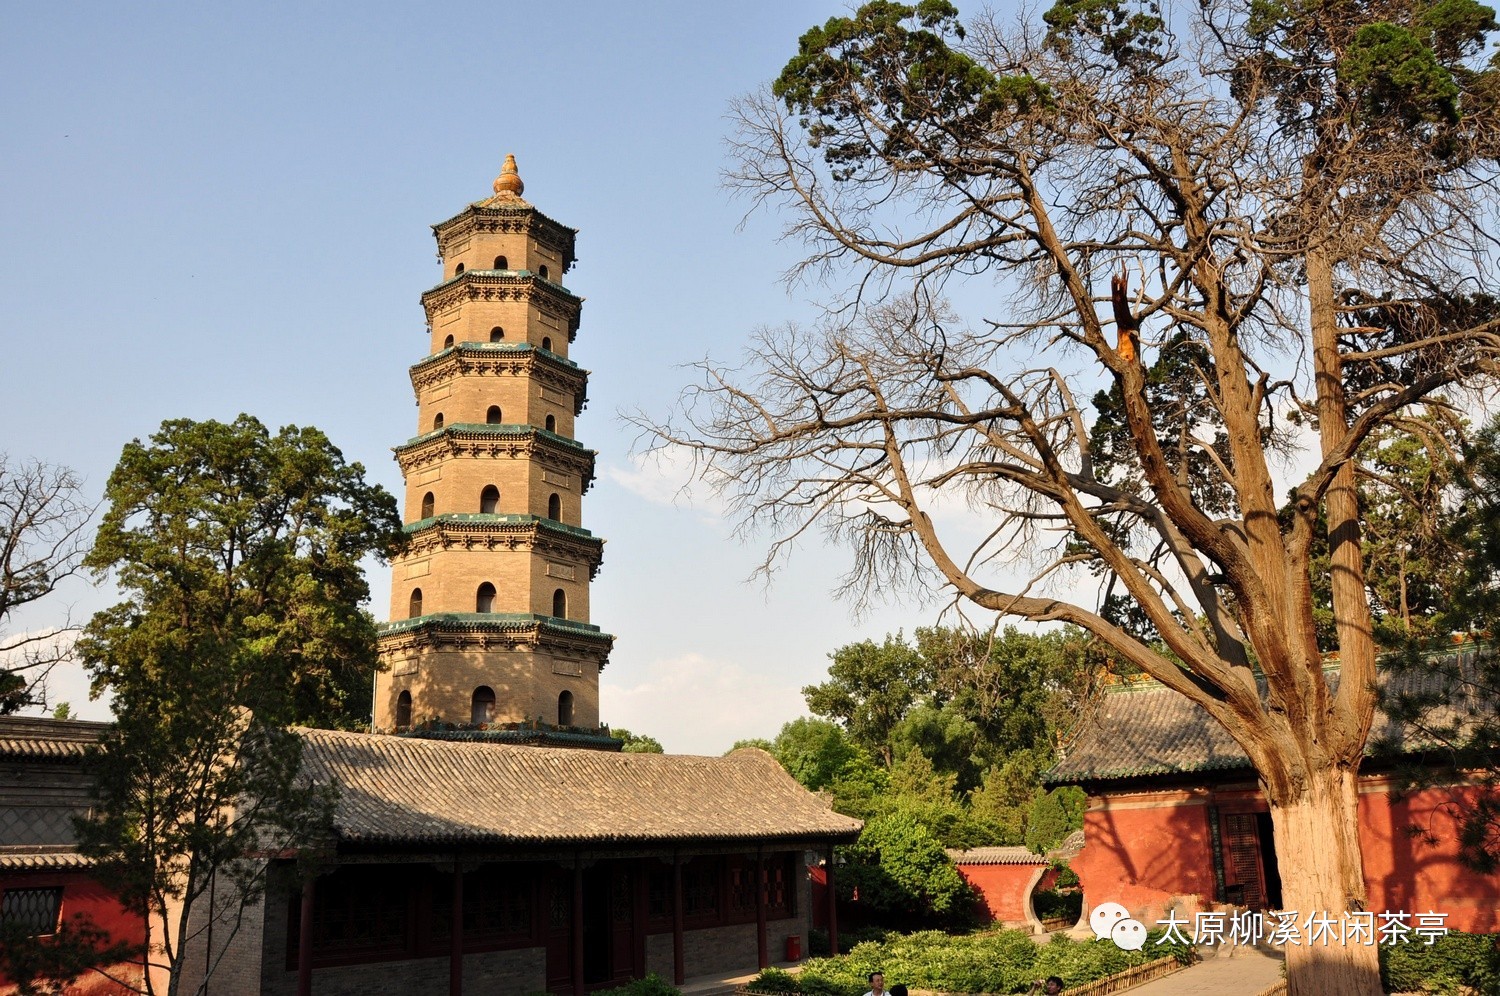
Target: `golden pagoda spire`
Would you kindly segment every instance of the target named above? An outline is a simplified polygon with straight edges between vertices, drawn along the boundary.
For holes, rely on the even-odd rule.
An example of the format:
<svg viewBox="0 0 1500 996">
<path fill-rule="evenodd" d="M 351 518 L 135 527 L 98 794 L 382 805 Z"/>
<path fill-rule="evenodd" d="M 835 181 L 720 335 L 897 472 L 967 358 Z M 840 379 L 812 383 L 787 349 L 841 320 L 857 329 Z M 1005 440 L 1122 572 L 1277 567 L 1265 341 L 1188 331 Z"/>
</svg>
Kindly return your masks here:
<svg viewBox="0 0 1500 996">
<path fill-rule="evenodd" d="M 494 181 L 493 188 L 496 195 L 510 194 L 518 197 L 524 192 L 524 184 L 519 175 L 514 154 L 507 154 L 500 174 Z"/>
</svg>

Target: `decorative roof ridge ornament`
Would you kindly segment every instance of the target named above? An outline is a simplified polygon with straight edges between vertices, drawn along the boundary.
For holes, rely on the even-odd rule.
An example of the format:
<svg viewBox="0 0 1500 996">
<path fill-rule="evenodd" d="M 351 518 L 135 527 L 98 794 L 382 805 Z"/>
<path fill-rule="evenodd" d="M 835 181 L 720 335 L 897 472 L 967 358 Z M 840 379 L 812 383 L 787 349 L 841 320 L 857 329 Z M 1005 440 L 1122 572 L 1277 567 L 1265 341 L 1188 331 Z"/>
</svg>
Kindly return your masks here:
<svg viewBox="0 0 1500 996">
<path fill-rule="evenodd" d="M 519 198 L 524 191 L 524 184 L 519 175 L 514 154 L 507 154 L 500 174 L 495 180 L 493 186 L 495 194 L 500 197 L 512 196 Z"/>
</svg>

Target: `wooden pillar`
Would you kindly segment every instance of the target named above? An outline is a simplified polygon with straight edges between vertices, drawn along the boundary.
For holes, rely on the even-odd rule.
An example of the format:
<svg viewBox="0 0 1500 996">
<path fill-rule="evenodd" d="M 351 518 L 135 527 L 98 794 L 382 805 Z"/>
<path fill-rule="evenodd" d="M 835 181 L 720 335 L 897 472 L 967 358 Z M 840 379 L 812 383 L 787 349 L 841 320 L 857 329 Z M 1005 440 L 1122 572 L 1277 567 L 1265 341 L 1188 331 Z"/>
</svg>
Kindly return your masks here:
<svg viewBox="0 0 1500 996">
<path fill-rule="evenodd" d="M 299 930 L 298 973 L 297 992 L 298 996 L 311 996 L 311 980 L 312 974 L 311 957 L 315 892 L 315 877 L 309 876 L 304 881 L 302 887 Z"/>
<path fill-rule="evenodd" d="M 680 854 L 674 854 L 673 863 L 673 959 L 674 985 L 681 986 L 685 981 L 684 934 L 682 863 Z"/>
<path fill-rule="evenodd" d="M 830 845 L 827 854 L 827 862 L 825 868 L 825 895 L 827 906 L 827 925 L 830 947 L 830 956 L 837 956 L 838 952 L 837 913 L 835 873 L 835 854 L 834 847 Z"/>
<path fill-rule="evenodd" d="M 762 853 L 758 848 L 754 864 L 755 886 L 755 899 L 757 934 L 758 967 L 764 969 L 770 964 L 768 948 L 765 867 Z"/>
<path fill-rule="evenodd" d="M 581 858 L 576 858 L 573 872 L 572 935 L 572 967 L 574 996 L 585 996 L 584 979 L 584 910 L 583 867 Z"/>
<path fill-rule="evenodd" d="M 463 867 L 460 861 L 455 857 L 453 869 L 451 929 L 450 958 L 450 996 L 461 996 L 463 972 L 463 939 L 464 927 L 463 904 Z"/>
</svg>

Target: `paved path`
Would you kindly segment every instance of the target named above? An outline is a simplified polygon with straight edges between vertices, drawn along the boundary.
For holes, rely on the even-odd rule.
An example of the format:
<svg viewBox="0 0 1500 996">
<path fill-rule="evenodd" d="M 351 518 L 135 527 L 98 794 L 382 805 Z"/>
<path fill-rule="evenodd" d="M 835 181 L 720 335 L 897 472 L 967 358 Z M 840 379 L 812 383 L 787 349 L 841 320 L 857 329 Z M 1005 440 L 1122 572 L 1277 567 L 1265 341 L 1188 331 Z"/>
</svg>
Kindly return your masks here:
<svg viewBox="0 0 1500 996">
<path fill-rule="evenodd" d="M 1214 957 L 1172 974 L 1129 990 L 1129 996 L 1254 996 L 1281 979 L 1282 958 L 1257 951 L 1241 951 L 1232 956 Z"/>
</svg>

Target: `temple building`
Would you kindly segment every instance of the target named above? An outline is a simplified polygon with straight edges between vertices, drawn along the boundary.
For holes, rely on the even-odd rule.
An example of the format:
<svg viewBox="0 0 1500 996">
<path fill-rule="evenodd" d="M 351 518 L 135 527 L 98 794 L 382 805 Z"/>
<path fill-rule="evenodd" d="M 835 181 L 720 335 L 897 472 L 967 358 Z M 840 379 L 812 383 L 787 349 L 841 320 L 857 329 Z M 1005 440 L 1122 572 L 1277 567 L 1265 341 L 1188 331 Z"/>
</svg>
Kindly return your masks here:
<svg viewBox="0 0 1500 996">
<path fill-rule="evenodd" d="M 524 187 L 513 156 L 508 156 L 491 195 L 434 227 L 443 280 L 420 297 L 427 321 L 427 354 L 409 369 L 418 413 L 417 435 L 394 449 L 405 481 L 405 517 L 411 545 L 393 564 L 390 622 L 381 629 L 380 652 L 387 669 L 377 677 L 374 722 L 376 731 L 398 731 L 425 723 L 514 725 L 521 723 L 592 730 L 600 726 L 598 684 L 614 639 L 589 622 L 589 584 L 600 568 L 603 542 L 581 526 L 582 499 L 593 479 L 595 454 L 574 439 L 574 421 L 585 406 L 588 374 L 568 357 L 578 330 L 582 301 L 561 283 L 574 261 L 575 230 L 553 221 L 522 198 Z"/>
</svg>

